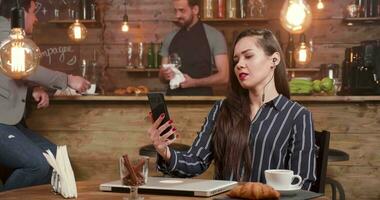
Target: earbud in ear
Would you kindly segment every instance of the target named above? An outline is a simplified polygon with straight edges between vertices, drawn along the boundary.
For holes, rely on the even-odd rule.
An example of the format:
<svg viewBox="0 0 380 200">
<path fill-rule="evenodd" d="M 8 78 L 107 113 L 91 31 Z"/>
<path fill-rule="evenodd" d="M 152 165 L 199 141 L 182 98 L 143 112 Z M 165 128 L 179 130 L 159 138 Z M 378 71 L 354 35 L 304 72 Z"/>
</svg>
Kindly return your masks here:
<svg viewBox="0 0 380 200">
<path fill-rule="evenodd" d="M 273 58 L 273 63 L 277 62 L 277 58 Z"/>
</svg>

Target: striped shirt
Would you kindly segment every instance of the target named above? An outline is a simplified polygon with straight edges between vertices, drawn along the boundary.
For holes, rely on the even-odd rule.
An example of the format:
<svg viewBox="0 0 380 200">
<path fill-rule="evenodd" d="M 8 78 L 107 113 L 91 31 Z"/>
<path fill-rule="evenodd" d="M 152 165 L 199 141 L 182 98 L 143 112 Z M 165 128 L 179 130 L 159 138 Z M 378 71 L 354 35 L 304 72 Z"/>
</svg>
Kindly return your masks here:
<svg viewBox="0 0 380 200">
<path fill-rule="evenodd" d="M 310 190 L 311 185 L 316 179 L 315 171 L 316 157 L 316 153 L 313 124 L 311 113 L 304 107 L 297 103 L 290 100 L 282 95 L 280 95 L 270 101 L 262 105 L 250 125 L 248 138 L 252 154 L 251 174 L 250 181 L 265 183 L 264 171 L 267 169 L 290 169 L 303 178 L 303 182 L 302 189 Z M 223 101 L 217 101 L 205 120 L 204 124 L 201 131 L 196 138 L 191 147 L 187 152 L 176 151 L 170 148 L 171 158 L 169 162 L 165 162 L 159 155 L 157 162 L 159 170 L 170 175 L 180 177 L 191 177 L 196 176 L 207 170 L 213 159 L 212 129 L 215 124 L 215 120 Z M 225 180 L 237 180 L 232 173 L 229 177 L 219 177 Z M 240 173 L 245 173 L 242 168 Z"/>
</svg>

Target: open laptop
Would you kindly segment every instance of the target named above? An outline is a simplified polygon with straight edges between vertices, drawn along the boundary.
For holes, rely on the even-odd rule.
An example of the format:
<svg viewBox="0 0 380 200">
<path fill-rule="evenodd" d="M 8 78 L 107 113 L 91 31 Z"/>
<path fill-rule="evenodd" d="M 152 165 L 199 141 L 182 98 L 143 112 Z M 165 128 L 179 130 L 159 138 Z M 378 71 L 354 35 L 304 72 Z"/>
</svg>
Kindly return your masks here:
<svg viewBox="0 0 380 200">
<path fill-rule="evenodd" d="M 170 195 L 191 196 L 200 196 L 207 197 L 215 195 L 229 190 L 237 184 L 237 182 L 233 181 L 212 180 L 200 179 L 192 179 L 157 177 L 149 177 L 147 182 L 144 186 L 139 186 L 139 193 L 152 194 Z M 129 186 L 122 185 L 120 180 L 110 182 L 101 184 L 98 188 L 102 191 L 111 192 L 129 192 Z"/>
</svg>

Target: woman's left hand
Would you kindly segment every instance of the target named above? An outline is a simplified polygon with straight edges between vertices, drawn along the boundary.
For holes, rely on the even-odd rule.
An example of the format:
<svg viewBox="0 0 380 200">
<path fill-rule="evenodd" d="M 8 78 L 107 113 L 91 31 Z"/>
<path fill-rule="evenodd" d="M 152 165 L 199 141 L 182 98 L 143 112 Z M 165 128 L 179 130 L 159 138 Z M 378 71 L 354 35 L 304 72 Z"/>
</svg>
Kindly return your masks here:
<svg viewBox="0 0 380 200">
<path fill-rule="evenodd" d="M 176 139 L 176 137 L 172 138 L 174 139 L 169 139 L 169 137 L 173 134 L 175 134 L 176 128 L 173 127 L 172 124 L 173 121 L 171 120 L 168 121 L 161 126 L 160 125 L 162 121 L 164 118 L 164 114 L 161 114 L 161 115 L 157 120 L 153 122 L 153 120 L 150 115 L 149 117 L 153 123 L 152 125 L 147 131 L 152 142 L 156 150 L 164 159 L 165 160 L 169 160 L 171 156 L 169 151 L 168 150 L 168 145 L 172 144 Z M 168 127 L 172 127 L 168 132 L 162 135 L 162 134 Z"/>
</svg>

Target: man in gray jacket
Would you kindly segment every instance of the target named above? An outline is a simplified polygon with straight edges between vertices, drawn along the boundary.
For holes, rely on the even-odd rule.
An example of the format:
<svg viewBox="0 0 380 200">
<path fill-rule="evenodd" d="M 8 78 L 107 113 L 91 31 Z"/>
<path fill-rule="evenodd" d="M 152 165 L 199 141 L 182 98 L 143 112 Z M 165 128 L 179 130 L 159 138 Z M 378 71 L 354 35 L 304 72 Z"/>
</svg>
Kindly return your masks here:
<svg viewBox="0 0 380 200">
<path fill-rule="evenodd" d="M 41 153 L 49 148 L 55 155 L 56 151 L 56 145 L 24 126 L 21 122 L 24 115 L 27 92 L 30 83 L 36 84 L 55 89 L 64 89 L 68 87 L 72 88 L 79 92 L 84 92 L 90 87 L 90 83 L 81 77 L 69 75 L 61 72 L 55 71 L 39 66 L 31 76 L 21 80 L 13 80 L 0 71 L 0 165 L 12 169 L 13 172 L 3 185 L 0 185 L 0 191 L 35 185 L 49 183 L 51 176 L 51 169 Z M 16 0 L 2 0 L 0 4 L 0 41 L 6 39 L 9 34 L 10 28 L 10 14 L 11 8 L 16 6 Z M 28 34 L 32 32 L 33 26 L 37 19 L 34 13 L 36 7 L 35 0 L 19 0 L 20 4 L 25 10 L 25 30 Z M 38 107 L 44 107 L 48 105 L 48 95 L 42 90 L 35 87 L 33 90 L 33 97 L 38 103 Z"/>
</svg>

